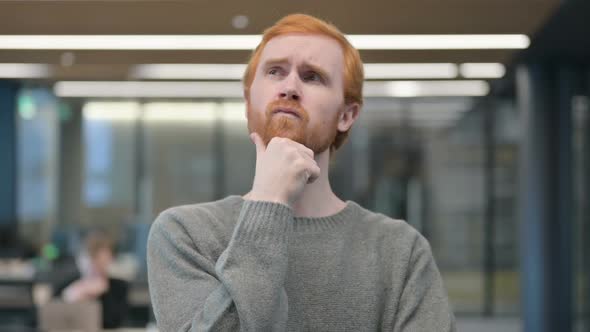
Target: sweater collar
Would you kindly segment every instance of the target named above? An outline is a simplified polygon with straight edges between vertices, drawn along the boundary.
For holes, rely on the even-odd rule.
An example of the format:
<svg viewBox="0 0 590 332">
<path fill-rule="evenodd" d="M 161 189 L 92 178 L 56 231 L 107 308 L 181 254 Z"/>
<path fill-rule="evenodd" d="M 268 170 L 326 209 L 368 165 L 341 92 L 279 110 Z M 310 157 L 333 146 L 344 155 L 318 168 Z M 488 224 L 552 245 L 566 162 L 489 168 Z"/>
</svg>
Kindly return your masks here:
<svg viewBox="0 0 590 332">
<path fill-rule="evenodd" d="M 293 232 L 320 232 L 341 229 L 345 225 L 351 222 L 356 217 L 359 206 L 355 202 L 348 200 L 344 208 L 336 213 L 328 216 L 316 217 L 293 217 Z M 238 217 L 241 207 L 245 200 L 240 195 L 232 195 L 226 198 L 232 205 L 235 216 Z"/>
</svg>

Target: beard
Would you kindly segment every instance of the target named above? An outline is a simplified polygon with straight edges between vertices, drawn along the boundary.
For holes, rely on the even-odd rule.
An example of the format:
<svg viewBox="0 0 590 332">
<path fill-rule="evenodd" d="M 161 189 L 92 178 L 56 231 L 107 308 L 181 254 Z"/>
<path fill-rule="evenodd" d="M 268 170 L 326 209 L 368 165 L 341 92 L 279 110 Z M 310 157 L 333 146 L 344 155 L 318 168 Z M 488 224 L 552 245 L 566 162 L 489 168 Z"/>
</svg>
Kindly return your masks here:
<svg viewBox="0 0 590 332">
<path fill-rule="evenodd" d="M 248 110 L 248 128 L 250 133 L 255 132 L 259 134 L 265 145 L 268 145 L 272 138 L 277 137 L 287 138 L 304 145 L 310 149 L 316 154 L 326 151 L 333 143 L 338 132 L 337 127 L 337 121 L 341 110 L 339 110 L 334 118 L 327 122 L 310 127 L 309 122 L 309 116 L 307 110 L 301 106 L 298 102 L 290 100 L 277 100 L 268 104 L 267 108 L 263 114 L 252 109 L 249 102 L 247 106 Z M 279 108 L 286 108 L 294 110 L 297 113 L 298 117 L 273 112 Z"/>
</svg>

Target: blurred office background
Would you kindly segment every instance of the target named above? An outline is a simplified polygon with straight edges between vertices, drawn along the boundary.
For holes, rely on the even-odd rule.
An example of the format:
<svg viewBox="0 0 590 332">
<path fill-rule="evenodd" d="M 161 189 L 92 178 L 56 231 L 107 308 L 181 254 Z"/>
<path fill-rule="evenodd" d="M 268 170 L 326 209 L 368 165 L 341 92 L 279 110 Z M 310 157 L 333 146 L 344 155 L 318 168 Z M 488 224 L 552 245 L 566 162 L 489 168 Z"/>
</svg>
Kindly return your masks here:
<svg viewBox="0 0 590 332">
<path fill-rule="evenodd" d="M 143 328 L 153 321 L 146 279 L 145 247 L 150 225 L 158 213 L 171 206 L 209 201 L 250 190 L 256 153 L 247 136 L 240 79 L 254 41 L 238 38 L 258 34 L 288 12 L 307 12 L 337 24 L 359 48 L 366 67 L 365 106 L 346 143 L 330 166 L 334 192 L 366 207 L 409 222 L 429 239 L 455 311 L 460 331 L 590 331 L 590 37 L 590 6 L 587 1 L 560 0 L 480 1 L 301 1 L 297 2 L 155 1 L 3 1 L 0 7 L 0 327 L 36 326 L 35 308 L 47 300 L 48 287 L 60 272 L 60 261 L 79 252 L 82 232 L 93 227 L 105 228 L 117 241 L 117 257 L 112 273 L 131 282 L 130 309 L 125 326 Z M 362 35 L 396 35 L 373 43 Z M 129 39 L 108 41 L 115 34 Z M 89 35 L 104 35 L 102 42 Z M 79 40 L 63 35 L 82 35 Z"/>
</svg>

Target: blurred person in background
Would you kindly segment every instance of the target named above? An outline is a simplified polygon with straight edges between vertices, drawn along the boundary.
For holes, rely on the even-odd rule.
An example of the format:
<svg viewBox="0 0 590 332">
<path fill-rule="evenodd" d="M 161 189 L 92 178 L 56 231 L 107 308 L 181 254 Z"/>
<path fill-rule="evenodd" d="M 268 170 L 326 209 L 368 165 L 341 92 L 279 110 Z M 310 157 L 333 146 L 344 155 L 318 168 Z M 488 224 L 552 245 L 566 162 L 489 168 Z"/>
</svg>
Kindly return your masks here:
<svg viewBox="0 0 590 332">
<path fill-rule="evenodd" d="M 244 92 L 250 137 L 256 148 L 256 168 L 251 191 L 242 196 L 233 195 L 218 201 L 171 208 L 161 213 L 151 227 L 148 243 L 148 278 L 154 311 L 158 326 L 162 331 L 344 331 L 451 331 L 455 329 L 454 318 L 441 277 L 426 239 L 408 224 L 368 210 L 351 201 L 344 202 L 332 192 L 328 175 L 330 158 L 345 140 L 351 127 L 359 115 L 362 103 L 363 66 L 358 52 L 335 26 L 308 15 L 294 14 L 283 18 L 265 32 L 262 40 L 252 55 L 244 76 Z"/>
<path fill-rule="evenodd" d="M 84 247 L 76 258 L 77 271 L 54 289 L 54 295 L 61 298 L 64 302 L 74 303 L 82 301 L 97 301 L 101 303 L 104 328 L 117 328 L 123 323 L 128 309 L 128 283 L 123 280 L 109 277 L 109 268 L 113 262 L 114 250 L 113 242 L 106 232 L 99 230 L 93 230 L 84 238 Z"/>
</svg>

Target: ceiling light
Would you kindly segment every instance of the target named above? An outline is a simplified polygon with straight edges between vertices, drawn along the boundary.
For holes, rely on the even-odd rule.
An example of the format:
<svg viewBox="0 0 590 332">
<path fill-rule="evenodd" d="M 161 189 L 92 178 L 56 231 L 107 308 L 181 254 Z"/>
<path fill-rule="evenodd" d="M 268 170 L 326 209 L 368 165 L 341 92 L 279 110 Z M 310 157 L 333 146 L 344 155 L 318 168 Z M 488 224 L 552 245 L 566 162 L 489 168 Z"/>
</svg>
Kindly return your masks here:
<svg viewBox="0 0 590 332">
<path fill-rule="evenodd" d="M 261 40 L 261 35 L 0 35 L 0 49 L 57 50 L 253 50 Z M 440 49 L 523 49 L 529 46 L 530 40 L 526 35 L 514 34 L 506 35 L 348 35 L 347 37 L 357 49 L 365 50 L 417 50 Z"/>
<path fill-rule="evenodd" d="M 245 72 L 246 64 L 143 64 L 134 66 L 131 70 L 130 77 L 134 79 L 182 79 L 213 80 L 240 80 Z M 458 70 L 456 64 L 446 63 L 423 63 L 414 64 L 410 63 L 406 64 L 396 63 L 372 63 L 368 64 L 364 64 L 365 76 L 366 79 L 406 79 L 411 78 L 415 79 L 426 78 L 455 78 L 458 74 Z"/>
<path fill-rule="evenodd" d="M 108 97 L 131 98 L 141 97 L 152 98 L 239 98 L 243 97 L 243 90 L 241 82 L 170 82 L 138 81 L 59 81 L 54 86 L 54 93 L 60 97 Z"/>
<path fill-rule="evenodd" d="M 58 50 L 252 50 L 261 40 L 261 35 L 0 35 L 0 49 Z"/>
<path fill-rule="evenodd" d="M 399 81 L 377 82 L 365 82 L 364 93 L 365 97 L 416 97 L 439 96 L 484 96 L 488 94 L 489 90 L 489 86 L 487 82 L 474 80 L 450 80 L 446 81 Z"/>
<path fill-rule="evenodd" d="M 213 80 L 240 80 L 242 77 L 246 68 L 246 64 L 144 64 L 142 65 L 137 65 L 131 68 L 130 77 L 134 79 L 190 79 Z"/>
<path fill-rule="evenodd" d="M 153 102 L 151 103 L 145 103 L 145 109 L 144 118 L 146 121 L 157 122 L 177 122 L 181 123 L 200 122 L 205 122 L 210 123 L 215 121 L 216 105 L 215 103 L 190 103 L 168 102 Z"/>
<path fill-rule="evenodd" d="M 505 68 L 503 64 L 499 63 L 465 63 L 460 65 L 459 69 L 462 76 L 466 78 L 502 78 L 505 74 Z"/>
<path fill-rule="evenodd" d="M 365 79 L 399 79 L 440 78 L 446 78 L 448 79 L 457 77 L 458 72 L 457 65 L 450 63 L 415 63 L 371 63 L 369 64 L 364 64 L 365 75 Z"/>
<path fill-rule="evenodd" d="M 65 52 L 61 54 L 60 58 L 60 62 L 63 67 L 70 67 L 75 63 L 76 57 L 74 53 L 72 52 Z"/>
<path fill-rule="evenodd" d="M 117 81 L 61 81 L 54 85 L 54 93 L 60 97 L 81 97 L 150 98 L 242 98 L 243 94 L 241 82 L 185 82 Z M 485 96 L 489 91 L 489 86 L 486 81 L 469 80 L 465 81 L 453 80 L 445 81 L 373 81 L 365 82 L 364 95 L 368 97 L 404 97 L 449 96 Z"/>
<path fill-rule="evenodd" d="M 249 20 L 248 16 L 242 15 L 237 15 L 232 18 L 232 26 L 237 29 L 244 29 L 248 26 L 249 22 Z"/>
<path fill-rule="evenodd" d="M 0 78 L 46 78 L 51 76 L 52 72 L 49 65 L 43 64 L 12 63 L 0 63 Z"/>
<path fill-rule="evenodd" d="M 530 44 L 530 39 L 525 35 L 485 35 L 480 35 L 349 35 L 348 37 L 351 43 L 358 49 L 387 50 L 417 50 L 440 49 L 526 49 Z"/>
<path fill-rule="evenodd" d="M 505 74 L 504 66 L 499 63 L 469 63 L 458 65 L 450 63 L 364 63 L 365 79 L 449 79 L 456 78 L 459 72 L 466 78 L 499 78 Z M 151 79 L 156 80 L 160 79 L 195 80 L 240 80 L 246 68 L 246 64 L 143 64 L 134 66 L 131 70 L 130 77 L 134 79 Z"/>
<path fill-rule="evenodd" d="M 112 102 L 92 101 L 84 104 L 83 109 L 83 116 L 85 120 L 96 121 L 133 121 L 137 119 L 140 113 L 140 105 L 136 102 Z"/>
</svg>

